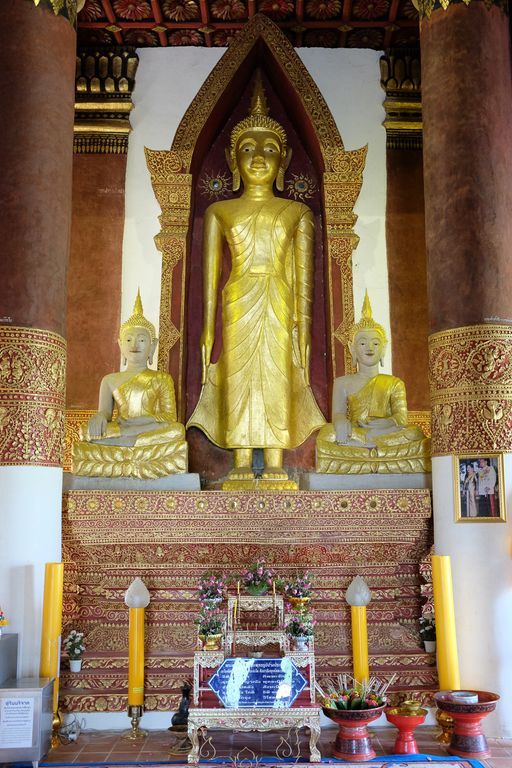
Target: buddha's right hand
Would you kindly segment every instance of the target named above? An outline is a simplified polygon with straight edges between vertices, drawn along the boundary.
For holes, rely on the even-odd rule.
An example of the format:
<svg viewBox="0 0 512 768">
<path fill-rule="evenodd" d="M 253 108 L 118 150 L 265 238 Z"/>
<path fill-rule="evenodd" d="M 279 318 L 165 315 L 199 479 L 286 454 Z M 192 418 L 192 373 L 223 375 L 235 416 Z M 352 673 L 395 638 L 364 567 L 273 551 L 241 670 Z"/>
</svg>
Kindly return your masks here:
<svg viewBox="0 0 512 768">
<path fill-rule="evenodd" d="M 335 414 L 333 418 L 333 423 L 335 431 L 336 442 L 343 445 L 347 443 L 351 436 L 352 426 L 349 420 L 344 416 L 340 414 Z"/>
<path fill-rule="evenodd" d="M 106 433 L 107 424 L 107 420 L 103 413 L 98 412 L 89 419 L 88 424 L 88 432 L 91 439 L 99 439 L 103 437 Z"/>
</svg>

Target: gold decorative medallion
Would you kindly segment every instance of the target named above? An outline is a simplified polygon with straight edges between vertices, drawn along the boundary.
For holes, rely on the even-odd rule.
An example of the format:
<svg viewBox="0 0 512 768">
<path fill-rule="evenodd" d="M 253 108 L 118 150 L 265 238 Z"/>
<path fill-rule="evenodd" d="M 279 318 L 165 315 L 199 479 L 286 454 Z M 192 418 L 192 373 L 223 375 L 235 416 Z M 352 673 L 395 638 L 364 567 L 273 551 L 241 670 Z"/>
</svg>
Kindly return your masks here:
<svg viewBox="0 0 512 768">
<path fill-rule="evenodd" d="M 432 455 L 460 453 L 506 452 L 512 450 L 512 325 L 482 324 L 452 329 L 434 334 L 429 339 L 429 353 L 430 383 L 432 406 Z"/>
<path fill-rule="evenodd" d="M 44 330 L 14 326 L 0 325 L 0 465 L 61 466 L 63 449 L 66 363 L 66 342 L 60 335 Z"/>
</svg>

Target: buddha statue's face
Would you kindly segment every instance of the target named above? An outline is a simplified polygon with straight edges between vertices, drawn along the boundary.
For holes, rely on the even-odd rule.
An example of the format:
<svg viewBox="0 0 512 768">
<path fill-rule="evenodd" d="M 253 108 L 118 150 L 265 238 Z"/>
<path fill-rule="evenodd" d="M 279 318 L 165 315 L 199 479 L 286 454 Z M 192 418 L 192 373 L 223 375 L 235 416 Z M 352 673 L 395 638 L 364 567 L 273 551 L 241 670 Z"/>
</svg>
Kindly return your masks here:
<svg viewBox="0 0 512 768">
<path fill-rule="evenodd" d="M 386 343 L 382 336 L 377 330 L 370 329 L 366 329 L 357 333 L 352 346 L 352 353 L 359 364 L 366 366 L 372 366 L 378 363 L 383 357 L 385 350 Z"/>
<path fill-rule="evenodd" d="M 250 186 L 272 186 L 277 176 L 282 160 L 282 145 L 280 139 L 273 131 L 257 129 L 245 131 L 241 136 L 236 147 L 236 159 L 239 171 L 245 187 Z"/>
<path fill-rule="evenodd" d="M 129 365 L 146 366 L 148 360 L 152 354 L 153 346 L 149 332 L 145 328 L 129 327 L 123 330 L 119 340 L 119 344 L 122 355 L 127 361 Z"/>
</svg>

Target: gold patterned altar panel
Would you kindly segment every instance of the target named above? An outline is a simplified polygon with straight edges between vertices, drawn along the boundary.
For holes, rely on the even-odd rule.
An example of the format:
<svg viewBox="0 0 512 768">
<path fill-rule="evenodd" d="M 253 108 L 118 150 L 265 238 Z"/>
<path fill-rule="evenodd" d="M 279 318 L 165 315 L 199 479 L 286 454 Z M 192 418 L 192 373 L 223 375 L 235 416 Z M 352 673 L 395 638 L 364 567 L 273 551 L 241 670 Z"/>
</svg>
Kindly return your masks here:
<svg viewBox="0 0 512 768">
<path fill-rule="evenodd" d="M 233 575 L 261 556 L 282 576 L 307 568 L 315 575 L 315 593 L 313 607 L 317 620 L 315 644 L 319 675 L 350 671 L 350 610 L 343 595 L 355 573 L 363 573 L 374 595 L 368 610 L 369 642 L 373 669 L 384 677 L 399 669 L 399 691 L 414 691 L 427 698 L 436 687 L 435 670 L 428 655 L 421 652 L 417 624 L 421 609 L 419 563 L 431 545 L 431 519 L 430 494 L 423 490 L 378 491 L 250 493 L 204 492 L 195 493 L 72 491 L 64 495 L 63 522 L 63 558 L 65 562 L 64 609 L 64 633 L 72 627 L 85 631 L 87 648 L 82 673 L 71 675 L 64 666 L 61 681 L 63 707 L 69 711 L 121 711 L 126 705 L 128 613 L 123 594 L 135 576 L 141 576 L 152 596 L 146 615 L 146 694 L 155 710 L 177 707 L 181 682 L 192 676 L 192 660 L 197 638 L 194 622 L 198 610 L 197 584 L 204 571 L 224 572 Z"/>
<path fill-rule="evenodd" d="M 59 334 L 44 330 L 7 325 L 0 325 L 0 465 L 61 466 L 63 449 L 66 363 L 66 342 Z"/>
<path fill-rule="evenodd" d="M 512 325 L 482 324 L 457 328 L 434 334 L 429 338 L 429 361 L 432 414 L 432 455 L 512 451 Z"/>
</svg>

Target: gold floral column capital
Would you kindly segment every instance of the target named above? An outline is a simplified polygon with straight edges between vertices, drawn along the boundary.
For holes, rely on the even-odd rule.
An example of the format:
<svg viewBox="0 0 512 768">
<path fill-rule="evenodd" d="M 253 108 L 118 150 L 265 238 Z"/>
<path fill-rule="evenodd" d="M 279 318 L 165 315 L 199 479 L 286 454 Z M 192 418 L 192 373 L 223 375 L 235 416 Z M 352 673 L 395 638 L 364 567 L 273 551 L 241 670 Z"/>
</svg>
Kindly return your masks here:
<svg viewBox="0 0 512 768">
<path fill-rule="evenodd" d="M 466 452 L 512 451 L 512 325 L 481 324 L 451 329 L 434 334 L 429 339 L 429 368 L 432 409 L 432 455 L 441 455 Z"/>
<path fill-rule="evenodd" d="M 60 335 L 46 330 L 13 326 L 0 325 L 0 466 L 17 465 L 48 466 L 62 466 L 64 425 L 66 358 L 66 342 Z"/>
<path fill-rule="evenodd" d="M 61 15 L 68 19 L 74 28 L 76 28 L 77 16 L 77 3 L 80 9 L 83 5 L 79 0 L 29 0 L 37 7 L 42 7 L 50 9 L 56 16 Z"/>
</svg>

